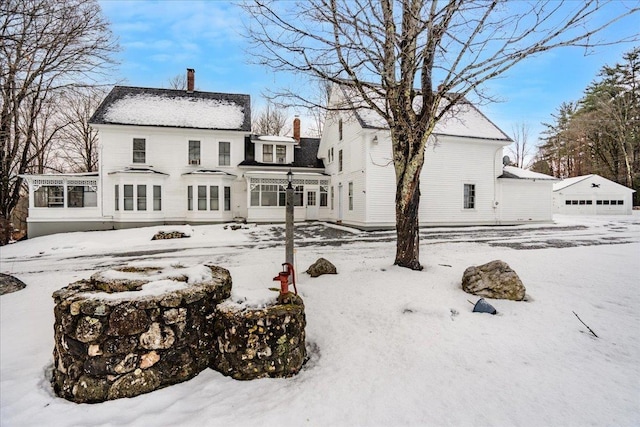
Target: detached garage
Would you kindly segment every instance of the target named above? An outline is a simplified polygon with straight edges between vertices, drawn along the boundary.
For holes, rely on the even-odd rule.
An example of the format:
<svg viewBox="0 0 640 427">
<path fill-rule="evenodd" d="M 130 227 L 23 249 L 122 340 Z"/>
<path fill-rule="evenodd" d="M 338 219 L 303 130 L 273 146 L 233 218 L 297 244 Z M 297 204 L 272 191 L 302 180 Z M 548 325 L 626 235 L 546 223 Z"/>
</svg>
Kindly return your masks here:
<svg viewBox="0 0 640 427">
<path fill-rule="evenodd" d="M 553 201 L 554 213 L 574 215 L 604 215 L 608 214 L 627 215 L 632 214 L 632 199 L 634 190 L 597 175 L 593 174 L 565 179 L 553 185 Z"/>
</svg>

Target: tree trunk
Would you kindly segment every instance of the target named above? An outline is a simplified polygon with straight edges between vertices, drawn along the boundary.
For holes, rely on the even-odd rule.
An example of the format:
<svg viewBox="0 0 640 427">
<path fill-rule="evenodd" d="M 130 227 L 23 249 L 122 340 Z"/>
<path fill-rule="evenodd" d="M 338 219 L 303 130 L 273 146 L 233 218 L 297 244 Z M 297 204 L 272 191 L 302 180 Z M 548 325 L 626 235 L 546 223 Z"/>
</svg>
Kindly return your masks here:
<svg viewBox="0 0 640 427">
<path fill-rule="evenodd" d="M 394 163 L 396 175 L 396 195 L 395 199 L 396 211 L 396 231 L 397 237 L 395 265 L 416 270 L 423 270 L 419 258 L 419 213 L 420 191 L 420 176 L 424 161 L 424 153 L 427 133 L 419 127 L 404 129 L 400 125 L 392 130 L 392 139 L 394 146 Z"/>
<path fill-rule="evenodd" d="M 409 268 L 413 270 L 422 270 L 423 268 L 419 260 L 419 202 L 420 198 L 419 177 L 416 177 L 414 180 L 406 183 L 401 180 L 398 182 L 396 192 L 396 231 L 397 235 L 396 256 L 394 264 L 403 267 Z"/>
</svg>

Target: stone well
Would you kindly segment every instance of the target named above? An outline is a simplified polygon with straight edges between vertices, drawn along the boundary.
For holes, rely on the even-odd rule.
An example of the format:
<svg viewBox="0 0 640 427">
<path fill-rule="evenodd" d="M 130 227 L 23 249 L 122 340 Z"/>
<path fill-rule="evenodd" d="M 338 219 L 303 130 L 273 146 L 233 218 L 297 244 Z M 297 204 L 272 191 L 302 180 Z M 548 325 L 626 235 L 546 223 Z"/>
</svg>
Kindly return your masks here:
<svg viewBox="0 0 640 427">
<path fill-rule="evenodd" d="M 214 332 L 216 336 L 216 351 L 212 360 L 211 367 L 225 375 L 241 380 L 248 380 L 267 377 L 287 377 L 297 374 L 306 359 L 305 338 L 306 321 L 303 301 L 299 296 L 289 293 L 279 298 L 275 303 L 262 308 L 245 307 L 231 302 L 221 303 L 216 309 Z"/>
<path fill-rule="evenodd" d="M 208 367 L 234 378 L 244 380 L 267 377 L 288 377 L 298 373 L 306 359 L 304 305 L 300 296 L 288 293 L 262 308 L 230 302 L 231 278 L 227 270 L 209 264 L 190 267 L 174 266 L 170 267 L 132 265 L 96 273 L 88 280 L 78 281 L 54 293 L 55 334 L 53 388 L 58 396 L 79 403 L 90 403 L 135 396 L 190 379 Z"/>
<path fill-rule="evenodd" d="M 229 297 L 231 289 L 231 277 L 227 270 L 210 264 L 186 268 L 178 266 L 169 267 L 135 266 L 117 268 L 94 274 L 89 280 L 78 281 L 54 293 L 55 335 L 53 387 L 57 395 L 75 402 L 98 402 L 125 397 L 131 397 L 190 379 L 208 366 L 217 345 L 213 330 L 214 323 L 212 318 L 218 304 Z"/>
</svg>

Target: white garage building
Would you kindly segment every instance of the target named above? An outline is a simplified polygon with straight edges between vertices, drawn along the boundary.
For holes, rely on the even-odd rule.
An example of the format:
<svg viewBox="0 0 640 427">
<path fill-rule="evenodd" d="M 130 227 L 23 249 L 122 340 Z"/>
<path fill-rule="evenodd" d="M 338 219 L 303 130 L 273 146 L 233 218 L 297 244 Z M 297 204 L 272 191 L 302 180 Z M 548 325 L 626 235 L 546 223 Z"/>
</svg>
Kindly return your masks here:
<svg viewBox="0 0 640 427">
<path fill-rule="evenodd" d="M 597 175 L 593 174 L 565 179 L 553 185 L 553 201 L 554 213 L 574 215 L 596 215 L 609 214 L 628 215 L 632 214 L 632 201 L 634 190 Z"/>
</svg>

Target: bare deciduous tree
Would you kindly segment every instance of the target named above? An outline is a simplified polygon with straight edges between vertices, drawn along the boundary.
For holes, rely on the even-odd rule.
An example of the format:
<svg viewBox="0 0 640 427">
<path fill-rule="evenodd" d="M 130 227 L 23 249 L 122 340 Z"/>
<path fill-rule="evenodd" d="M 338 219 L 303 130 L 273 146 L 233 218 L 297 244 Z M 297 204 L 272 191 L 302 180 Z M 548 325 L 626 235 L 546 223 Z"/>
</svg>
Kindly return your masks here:
<svg viewBox="0 0 640 427">
<path fill-rule="evenodd" d="M 469 97 L 474 96 L 474 101 L 491 101 L 483 89 L 484 83 L 502 74 L 527 57 L 563 46 L 582 46 L 589 48 L 602 43 L 594 40 L 594 35 L 620 18 L 639 11 L 638 6 L 600 21 L 593 18 L 605 6 L 599 1 L 568 2 L 550 1 L 537 2 L 390 0 L 311 0 L 290 5 L 267 0 L 257 0 L 243 6 L 250 16 L 248 34 L 255 48 L 251 53 L 257 62 L 278 71 L 300 73 L 346 87 L 362 99 L 362 107 L 375 111 L 387 123 L 391 136 L 396 182 L 396 224 L 397 240 L 395 264 L 413 269 L 420 269 L 418 211 L 420 196 L 420 176 L 424 163 L 425 147 L 435 125 Z M 309 105 L 304 92 L 290 90 L 281 92 L 294 104 Z"/>
<path fill-rule="evenodd" d="M 267 102 L 266 106 L 260 111 L 252 122 L 253 132 L 260 135 L 268 135 L 279 136 L 287 134 L 291 129 L 286 110 L 277 106 L 270 102 Z"/>
<path fill-rule="evenodd" d="M 182 74 L 177 74 L 169 79 L 168 82 L 168 88 L 171 89 L 182 90 L 186 90 L 187 88 L 187 80 L 186 75 Z"/>
<path fill-rule="evenodd" d="M 58 119 L 62 127 L 58 135 L 59 156 L 64 160 L 65 168 L 73 172 L 93 172 L 98 170 L 98 152 L 99 152 L 97 131 L 89 125 L 89 120 L 106 95 L 106 91 L 99 87 L 76 90 L 67 90 L 60 98 L 61 106 Z"/>
<path fill-rule="evenodd" d="M 512 131 L 512 136 L 513 142 L 506 151 L 513 156 L 513 163 L 516 167 L 523 168 L 528 165 L 530 155 L 533 148 L 529 140 L 530 134 L 529 124 L 525 123 L 520 123 L 513 126 Z"/>
<path fill-rule="evenodd" d="M 27 172 L 41 147 L 35 147 L 38 118 L 43 109 L 62 88 L 89 86 L 104 76 L 114 62 L 112 56 L 118 47 L 110 31 L 108 22 L 102 17 L 100 5 L 94 0 L 0 0 L 0 98 L 2 102 L 0 114 L 0 219 L 8 219 L 19 198 L 22 180 L 18 175 Z"/>
</svg>

